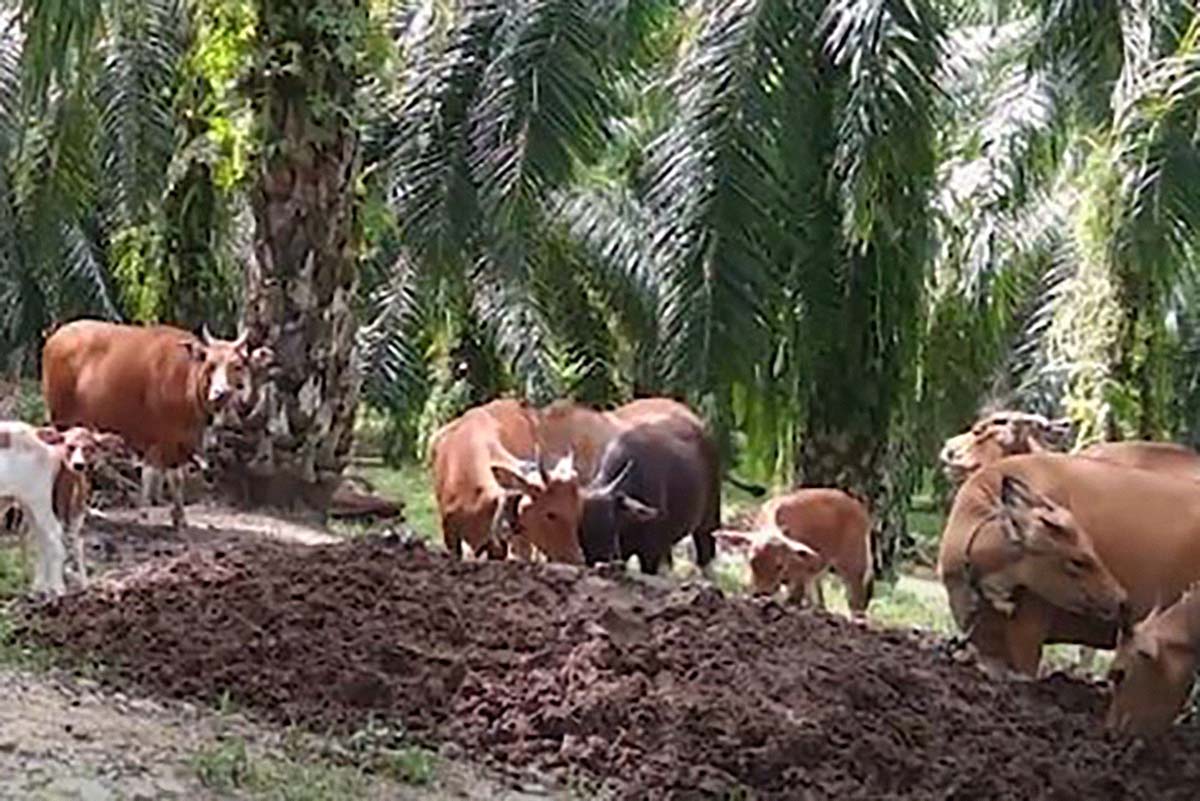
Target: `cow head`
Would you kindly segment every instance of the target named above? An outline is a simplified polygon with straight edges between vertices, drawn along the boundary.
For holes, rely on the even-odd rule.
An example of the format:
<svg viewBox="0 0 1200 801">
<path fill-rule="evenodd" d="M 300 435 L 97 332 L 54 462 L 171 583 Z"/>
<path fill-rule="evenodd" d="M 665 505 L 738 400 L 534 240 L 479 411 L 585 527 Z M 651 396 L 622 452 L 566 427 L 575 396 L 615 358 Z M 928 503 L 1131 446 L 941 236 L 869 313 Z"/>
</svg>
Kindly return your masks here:
<svg viewBox="0 0 1200 801">
<path fill-rule="evenodd" d="M 604 482 L 601 475 L 597 475 L 592 484 L 583 490 L 582 509 L 579 530 L 579 537 L 586 563 L 590 565 L 599 562 L 613 561 L 620 558 L 620 541 L 622 530 L 629 526 L 651 522 L 659 516 L 660 510 L 645 503 L 621 489 L 621 484 L 633 467 L 632 461 L 626 461 L 610 480 Z"/>
<path fill-rule="evenodd" d="M 1156 609 L 1130 630 L 1122 629 L 1118 636 L 1116 651 L 1109 673 L 1113 694 L 1106 718 L 1107 728 L 1143 737 L 1154 737 L 1166 732 L 1188 699 L 1200 657 L 1200 586 L 1194 584 L 1178 601 L 1165 611 Z"/>
<path fill-rule="evenodd" d="M 995 508 L 991 515 L 981 520 L 967 544 L 967 557 L 979 591 L 999 611 L 1011 611 L 1014 594 L 1023 587 L 1049 603 L 1084 616 L 1118 622 L 1124 617 L 1127 594 L 1096 554 L 1090 537 L 1068 510 L 1035 491 L 1023 480 L 1013 475 L 1003 475 Z"/>
<path fill-rule="evenodd" d="M 181 344 L 188 356 L 199 368 L 192 373 L 194 383 L 192 387 L 193 393 L 207 412 L 215 413 L 221 410 L 232 398 L 244 394 L 249 377 L 251 359 L 248 347 L 249 331 L 243 331 L 235 341 L 214 339 L 204 325 L 199 339 L 191 338 L 182 340 Z"/>
<path fill-rule="evenodd" d="M 65 457 L 65 463 L 77 471 L 83 471 L 101 460 L 121 456 L 128 456 L 129 452 L 123 439 L 118 435 L 110 433 L 101 433 L 85 427 L 77 426 L 61 431 L 51 427 L 37 428 L 36 435 L 42 442 L 59 448 Z"/>
<path fill-rule="evenodd" d="M 576 532 L 582 508 L 578 477 L 574 467 L 573 454 L 569 453 L 547 472 L 539 457 L 529 463 L 516 460 L 493 463 L 492 474 L 503 489 L 517 496 L 515 519 L 519 532 L 551 560 L 576 564 L 584 562 Z"/>
<path fill-rule="evenodd" d="M 1070 419 L 1050 420 L 1041 415 L 1009 411 L 1001 411 L 986 416 L 975 423 L 970 430 L 945 440 L 939 456 L 947 477 L 959 484 L 977 470 L 1007 456 L 1041 451 L 1064 446 L 1071 433 Z"/>
<path fill-rule="evenodd" d="M 748 550 L 752 592 L 756 595 L 770 596 L 775 594 L 782 585 L 786 584 L 790 590 L 800 587 L 806 587 L 825 567 L 824 561 L 817 552 L 810 547 L 786 536 L 774 526 L 752 531 L 719 530 L 713 533 L 718 543 L 731 548 Z"/>
</svg>

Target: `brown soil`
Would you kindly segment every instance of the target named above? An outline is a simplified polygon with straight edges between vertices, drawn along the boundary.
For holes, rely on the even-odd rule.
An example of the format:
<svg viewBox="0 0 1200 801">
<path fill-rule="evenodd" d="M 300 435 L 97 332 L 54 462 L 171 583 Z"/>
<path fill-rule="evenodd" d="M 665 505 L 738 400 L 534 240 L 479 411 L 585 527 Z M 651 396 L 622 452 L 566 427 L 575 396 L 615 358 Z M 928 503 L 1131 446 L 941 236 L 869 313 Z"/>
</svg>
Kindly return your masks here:
<svg viewBox="0 0 1200 801">
<path fill-rule="evenodd" d="M 298 548 L 273 545 L 196 547 L 110 576 L 86 594 L 66 598 L 31 620 L 31 631 L 81 657 L 98 657 L 112 667 L 108 680 L 177 697 L 214 699 L 224 693 L 273 720 L 349 732 L 379 713 L 402 720 L 418 737 L 459 743 L 470 754 L 511 766 L 568 771 L 592 777 L 626 798 L 754 797 L 788 799 L 1192 799 L 1200 795 L 1200 737 L 1181 728 L 1153 748 L 1107 738 L 1100 728 L 1104 699 L 1095 687 L 1059 676 L 1038 683 L 994 681 L 950 653 L 942 641 L 901 632 L 874 632 L 830 615 L 788 609 L 771 602 L 725 599 L 714 589 L 694 584 L 668 589 L 570 568 L 522 564 L 456 563 L 416 545 L 378 541 Z"/>
</svg>

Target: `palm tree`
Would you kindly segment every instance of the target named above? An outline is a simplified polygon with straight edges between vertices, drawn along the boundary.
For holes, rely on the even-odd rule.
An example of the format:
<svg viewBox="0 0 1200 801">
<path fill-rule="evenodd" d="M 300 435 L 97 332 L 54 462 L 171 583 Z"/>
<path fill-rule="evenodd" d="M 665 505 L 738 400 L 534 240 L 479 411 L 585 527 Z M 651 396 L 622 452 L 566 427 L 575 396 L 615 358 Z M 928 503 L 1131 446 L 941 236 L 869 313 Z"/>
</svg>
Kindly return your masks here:
<svg viewBox="0 0 1200 801">
<path fill-rule="evenodd" d="M 257 408 L 217 434 L 219 481 L 241 501 L 270 507 L 323 512 L 349 458 L 359 383 L 356 360 L 357 216 L 355 193 L 361 163 L 355 103 L 369 21 L 367 4 L 311 0 L 299 3 L 262 0 L 258 6 L 257 72 L 253 94 L 262 151 L 250 197 L 255 217 L 254 254 L 246 279 L 245 321 L 253 344 L 268 346 L 274 353 L 274 366 L 260 384 Z"/>
</svg>

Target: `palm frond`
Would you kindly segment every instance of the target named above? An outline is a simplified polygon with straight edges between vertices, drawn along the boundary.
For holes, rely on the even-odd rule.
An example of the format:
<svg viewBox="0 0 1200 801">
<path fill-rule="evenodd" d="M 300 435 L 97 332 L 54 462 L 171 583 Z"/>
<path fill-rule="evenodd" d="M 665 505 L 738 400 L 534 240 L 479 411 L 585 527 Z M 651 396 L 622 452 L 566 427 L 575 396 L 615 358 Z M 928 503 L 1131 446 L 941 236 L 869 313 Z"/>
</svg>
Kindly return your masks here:
<svg viewBox="0 0 1200 801">
<path fill-rule="evenodd" d="M 39 111 L 43 109 L 48 90 L 56 82 L 64 86 L 69 84 L 79 61 L 85 59 L 91 51 L 102 25 L 103 4 L 97 0 L 22 0 L 20 7 L 20 24 L 26 38 L 22 56 L 25 97 Z"/>
<path fill-rule="evenodd" d="M 416 250 L 415 254 L 463 250 L 477 227 L 477 200 L 467 161 L 467 117 L 490 55 L 493 37 L 505 11 L 499 3 L 476 0 L 464 4 L 459 19 L 444 38 L 433 25 L 416 26 L 417 39 L 408 43 L 409 78 L 403 89 L 403 101 L 393 115 L 379 119 L 369 130 L 364 144 L 370 164 L 378 164 L 405 241 Z"/>
<path fill-rule="evenodd" d="M 164 195 L 167 173 L 174 150 L 175 121 L 173 114 L 174 88 L 187 41 L 188 15 L 179 0 L 115 0 L 110 4 L 107 29 L 101 46 L 102 60 L 96 89 L 101 139 L 101 167 L 106 175 L 105 194 L 113 198 L 104 205 L 118 217 L 108 222 L 113 229 L 145 221 Z"/>
<path fill-rule="evenodd" d="M 678 111 L 672 124 L 653 142 L 648 168 L 646 205 L 656 222 L 651 247 L 658 256 L 660 365 L 670 387 L 696 392 L 711 386 L 711 372 L 717 364 L 742 371 L 767 344 L 762 301 L 779 267 L 766 243 L 787 238 L 778 211 L 787 205 L 783 179 L 774 148 L 779 139 L 779 121 L 771 105 L 780 63 L 805 47 L 793 24 L 797 3 L 741 1 L 706 4 L 702 27 L 681 61 L 671 83 Z M 736 366 L 715 354 L 744 352 L 746 362 Z"/>
<path fill-rule="evenodd" d="M 915 3 L 868 0 L 835 0 L 826 7 L 821 25 L 826 51 L 834 67 L 846 76 L 846 98 L 840 117 L 834 171 L 848 198 L 847 233 L 850 242 L 866 242 L 878 236 L 888 238 L 910 227 L 910 220 L 896 214 L 902 209 L 889 207 L 890 201 L 899 200 L 911 207 L 918 196 L 908 197 L 909 188 L 894 186 L 897 177 L 912 176 L 923 182 L 932 172 L 933 153 L 930 144 L 937 87 L 931 76 L 937 75 L 943 58 L 942 29 L 931 9 Z"/>
<path fill-rule="evenodd" d="M 523 260 L 530 243 L 521 241 L 528 233 L 544 197 L 571 177 L 579 164 L 592 160 L 605 144 L 605 121 L 611 108 L 603 56 L 601 17 L 590 0 L 530 0 L 516 13 L 506 14 L 496 31 L 494 55 L 482 77 L 469 122 L 469 162 L 487 223 L 486 246 L 491 252 L 486 262 L 518 282 L 532 274 Z"/>
<path fill-rule="evenodd" d="M 1114 122 L 1115 168 L 1121 177 L 1119 214 L 1114 226 L 1116 256 L 1126 274 L 1132 270 L 1156 284 L 1163 295 L 1173 284 L 1180 269 L 1190 268 L 1190 248 L 1200 230 L 1200 198 L 1194 190 L 1200 177 L 1200 153 L 1195 142 L 1197 114 L 1200 110 L 1200 16 L 1180 43 L 1178 52 L 1146 64 L 1143 77 L 1126 85 L 1137 90 L 1124 98 Z"/>
<path fill-rule="evenodd" d="M 358 333 L 359 358 L 364 378 L 364 394 L 368 401 L 382 408 L 393 408 L 419 393 L 415 390 L 423 387 L 426 371 L 423 355 L 414 344 L 417 340 L 416 334 L 424 323 L 424 311 L 430 299 L 419 291 L 415 264 L 401 251 L 390 268 L 387 282 L 377 287 L 368 300 L 367 320 Z"/>
<path fill-rule="evenodd" d="M 567 233 L 588 265 L 587 275 L 594 284 L 610 314 L 624 332 L 622 339 L 632 345 L 630 372 L 641 384 L 653 384 L 654 366 L 653 357 L 657 333 L 656 313 L 659 302 L 659 287 L 650 254 L 648 232 L 652 226 L 652 221 L 636 199 L 621 189 L 580 189 L 559 193 L 552 205 L 551 216 L 564 224 Z"/>
</svg>

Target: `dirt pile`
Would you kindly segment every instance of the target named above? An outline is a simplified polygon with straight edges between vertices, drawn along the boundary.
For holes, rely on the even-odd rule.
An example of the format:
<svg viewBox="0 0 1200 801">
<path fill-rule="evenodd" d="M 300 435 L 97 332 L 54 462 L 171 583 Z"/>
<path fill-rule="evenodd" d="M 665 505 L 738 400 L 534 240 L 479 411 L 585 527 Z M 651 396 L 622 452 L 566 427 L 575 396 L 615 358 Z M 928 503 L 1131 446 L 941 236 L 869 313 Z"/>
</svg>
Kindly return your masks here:
<svg viewBox="0 0 1200 801">
<path fill-rule="evenodd" d="M 1179 731 L 1154 749 L 1107 739 L 1098 728 L 1104 700 L 1089 686 L 1061 678 L 1039 683 L 996 683 L 950 657 L 936 642 L 897 632 L 869 632 L 833 616 L 793 611 L 773 604 L 727 599 L 708 587 L 657 589 L 571 569 L 519 564 L 456 563 L 416 546 L 374 542 L 287 550 L 277 546 L 200 550 L 152 563 L 45 611 L 32 625 L 42 638 L 112 665 L 114 679 L 175 696 L 231 697 L 277 720 L 351 731 L 376 713 L 396 717 L 428 739 L 457 741 L 470 752 L 513 765 L 581 771 L 628 798 L 755 797 L 789 799 L 1191 799 L 1200 795 L 1200 741 Z"/>
</svg>

